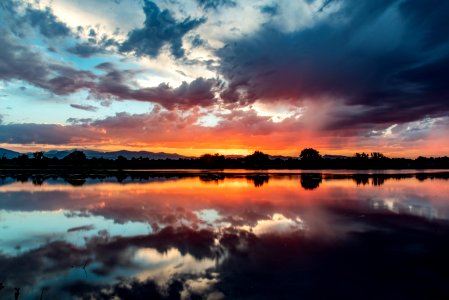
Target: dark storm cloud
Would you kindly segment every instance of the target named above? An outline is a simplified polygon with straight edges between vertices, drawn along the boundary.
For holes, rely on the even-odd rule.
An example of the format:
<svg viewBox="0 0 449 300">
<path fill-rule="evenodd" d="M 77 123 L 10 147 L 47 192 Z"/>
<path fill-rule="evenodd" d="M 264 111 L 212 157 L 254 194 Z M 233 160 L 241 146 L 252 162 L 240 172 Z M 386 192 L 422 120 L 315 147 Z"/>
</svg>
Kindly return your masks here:
<svg viewBox="0 0 449 300">
<path fill-rule="evenodd" d="M 55 16 L 49 8 L 42 10 L 37 10 L 30 7 L 27 7 L 24 18 L 29 22 L 32 27 L 38 28 L 41 34 L 49 38 L 59 37 L 66 36 L 70 35 L 70 30 L 66 24 L 57 20 Z"/>
<path fill-rule="evenodd" d="M 97 36 L 97 31 L 96 33 L 95 29 L 91 28 L 89 31 L 89 37 L 94 38 Z"/>
<path fill-rule="evenodd" d="M 87 130 L 81 126 L 65 126 L 53 124 L 42 124 L 27 123 L 23 124 L 14 124 L 0 125 L 0 143 L 23 144 L 66 144 L 87 139 L 95 139 L 96 135 Z"/>
<path fill-rule="evenodd" d="M 71 32 L 70 28 L 63 22 L 57 19 L 50 8 L 43 10 L 36 9 L 22 1 L 9 0 L 5 0 L 0 2 L 0 16 L 2 19 L 2 23 L 0 27 L 9 27 L 9 30 L 21 37 L 28 34 L 30 27 L 43 36 L 47 38 L 54 38 L 70 36 Z"/>
<path fill-rule="evenodd" d="M 143 28 L 131 30 L 128 35 L 128 39 L 121 45 L 120 50 L 124 52 L 133 52 L 139 56 L 144 56 L 157 57 L 160 53 L 162 47 L 166 45 L 170 45 L 170 51 L 173 56 L 177 58 L 182 58 L 185 51 L 182 44 L 182 39 L 186 33 L 204 23 L 206 19 L 195 19 L 187 18 L 179 22 L 174 18 L 168 10 L 162 10 L 153 2 L 148 0 L 144 0 L 144 5 L 143 9 L 145 14 L 145 20 Z"/>
<path fill-rule="evenodd" d="M 190 83 L 184 82 L 178 87 L 174 88 L 164 83 L 156 87 L 134 89 L 126 82 L 132 79 L 136 72 L 128 71 L 120 71 L 113 68 L 111 64 L 104 63 L 97 67 L 107 72 L 104 76 L 97 76 L 88 71 L 78 70 L 69 65 L 65 65 L 46 59 L 38 53 L 32 51 L 28 48 L 17 43 L 13 37 L 4 31 L 0 38 L 0 58 L 3 62 L 0 66 L 0 80 L 8 81 L 15 80 L 22 80 L 41 88 L 48 90 L 57 95 L 65 95 L 73 93 L 81 89 L 86 89 L 100 97 L 111 97 L 159 103 L 167 108 L 180 107 L 188 107 L 196 105 L 205 106 L 211 105 L 214 100 L 213 88 L 218 82 L 214 79 L 205 79 L 200 77 Z"/>
<path fill-rule="evenodd" d="M 94 112 L 98 110 L 98 108 L 94 106 L 90 105 L 84 105 L 74 104 L 70 104 L 71 107 L 77 109 L 87 111 Z"/>
<path fill-rule="evenodd" d="M 184 107 L 189 108 L 195 106 L 208 106 L 214 104 L 214 96 L 212 89 L 216 83 L 216 79 L 207 79 L 200 77 L 190 83 L 184 82 L 178 87 L 174 88 L 167 84 L 163 83 L 156 87 L 139 89 L 131 92 L 130 96 L 134 99 L 139 100 L 155 102 L 160 104 L 167 108 L 180 107 Z"/>
<path fill-rule="evenodd" d="M 127 82 L 134 76 L 134 72 L 117 70 L 111 63 L 102 63 L 96 67 L 106 72 L 104 76 L 100 77 L 99 81 L 91 91 L 95 96 L 101 98 L 111 96 L 121 99 L 130 99 L 158 103 L 168 109 L 177 108 L 190 108 L 194 106 L 211 106 L 215 101 L 215 96 L 213 91 L 219 83 L 216 79 L 199 77 L 189 83 L 184 81 L 181 85 L 175 88 L 166 83 L 161 83 L 158 87 L 141 88 L 133 89 Z"/>
<path fill-rule="evenodd" d="M 335 1 L 333 0 L 324 0 L 321 6 L 318 10 L 317 12 L 322 12 L 333 2 Z"/>
<path fill-rule="evenodd" d="M 236 2 L 232 0 L 197 0 L 197 2 L 202 8 L 206 10 L 211 9 L 217 10 L 219 8 L 224 6 L 228 6 L 232 7 L 236 6 Z"/>
<path fill-rule="evenodd" d="M 408 0 L 408 1 L 328 1 L 317 13 L 313 25 L 290 32 L 281 31 L 268 23 L 257 32 L 237 40 L 229 40 L 227 45 L 217 52 L 221 59 L 220 71 L 229 82 L 229 86 L 221 95 L 227 103 L 245 105 L 259 99 L 263 101 L 284 100 L 295 102 L 307 99 L 316 102 L 331 100 L 347 106 L 347 111 L 335 113 L 330 126 L 335 128 L 351 126 L 362 123 L 398 123 L 416 120 L 424 117 L 441 115 L 449 113 L 449 87 L 446 82 L 449 75 L 449 21 L 447 17 L 449 2 Z M 330 10 L 337 2 L 339 6 L 334 13 Z M 329 15 L 320 20 L 320 16 L 329 11 Z"/>
<path fill-rule="evenodd" d="M 199 77 L 190 83 L 184 82 L 179 86 L 175 88 L 163 83 L 156 87 L 144 88 L 132 88 L 128 82 L 132 80 L 136 72 L 127 70 L 117 70 L 109 63 L 100 64 L 97 68 L 106 72 L 104 76 L 98 76 L 89 71 L 78 70 L 71 66 L 62 64 L 47 60 L 38 53 L 33 52 L 27 47 L 18 44 L 12 36 L 4 32 L 0 37 L 0 58 L 3 62 L 0 66 L 0 80 L 10 81 L 15 80 L 22 80 L 58 95 L 65 95 L 73 93 L 81 89 L 89 90 L 94 95 L 101 97 L 114 97 L 120 99 L 125 99 L 154 102 L 162 105 L 167 108 L 180 107 L 189 108 L 196 105 L 208 106 L 214 103 L 214 94 L 212 90 L 217 84 L 217 80 Z"/>
<path fill-rule="evenodd" d="M 83 231 L 88 231 L 96 229 L 94 228 L 96 227 L 92 224 L 88 225 L 86 225 L 75 227 L 70 228 L 66 231 L 68 232 Z"/>
<path fill-rule="evenodd" d="M 14 33 L 9 27 L 13 23 L 4 23 L 0 25 L 0 59 L 2 62 L 0 65 L 0 80 L 8 81 L 15 80 L 22 80 L 34 85 L 50 91 L 56 94 L 61 95 L 69 94 L 81 88 L 89 85 L 94 76 L 91 72 L 78 70 L 67 64 L 47 59 L 39 53 L 34 51 L 31 47 L 21 44 L 21 38 Z M 6 13 L 3 9 L 2 14 Z"/>
<path fill-rule="evenodd" d="M 278 5 L 274 4 L 270 5 L 268 5 L 262 6 L 260 10 L 261 10 L 262 13 L 267 14 L 273 16 L 277 14 L 279 9 Z"/>
<path fill-rule="evenodd" d="M 0 25 L 0 59 L 2 62 L 0 65 L 0 80 L 8 81 L 15 80 L 22 80 L 41 88 L 48 90 L 57 95 L 65 95 L 75 92 L 80 89 L 90 87 L 95 78 L 94 74 L 88 71 L 78 70 L 74 66 L 50 59 L 43 54 L 37 51 L 39 48 L 30 47 L 26 44 L 27 31 L 30 27 L 44 36 L 48 38 L 63 37 L 67 37 L 71 34 L 69 28 L 63 23 L 57 20 L 51 10 L 47 9 L 43 11 L 34 9 L 28 5 L 24 7 L 24 13 L 20 13 L 20 2 L 14 1 L 5 1 L 0 4 L 0 15 L 3 19 Z M 80 47 L 74 47 L 72 51 L 78 50 L 80 56 L 86 56 L 88 51 L 82 44 Z"/>
<path fill-rule="evenodd" d="M 94 55 L 101 54 L 105 52 L 105 49 L 96 45 L 89 43 L 79 43 L 74 46 L 67 49 L 70 53 L 77 55 L 84 58 L 90 57 Z"/>
<path fill-rule="evenodd" d="M 83 124 L 87 124 L 93 122 L 93 119 L 91 118 L 68 118 L 66 121 L 67 123 L 72 125 Z"/>
<path fill-rule="evenodd" d="M 206 44 L 206 41 L 202 39 L 199 35 L 195 35 L 197 36 L 193 37 L 191 41 L 192 47 L 198 47 L 202 46 Z"/>
</svg>

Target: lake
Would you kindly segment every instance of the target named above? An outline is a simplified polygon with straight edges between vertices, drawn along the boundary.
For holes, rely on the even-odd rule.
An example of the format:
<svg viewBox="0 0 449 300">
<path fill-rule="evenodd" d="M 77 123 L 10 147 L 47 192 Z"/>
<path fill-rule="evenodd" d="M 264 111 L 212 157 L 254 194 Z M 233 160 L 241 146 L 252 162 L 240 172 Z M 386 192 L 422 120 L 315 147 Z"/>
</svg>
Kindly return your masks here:
<svg viewBox="0 0 449 300">
<path fill-rule="evenodd" d="M 0 177 L 0 299 L 59 299 L 380 299 L 449 299 L 449 173 L 442 171 L 380 171 L 369 173 L 349 171 L 266 171 L 188 172 L 181 171 L 125 173 L 118 176 L 102 175 L 20 175 Z"/>
</svg>

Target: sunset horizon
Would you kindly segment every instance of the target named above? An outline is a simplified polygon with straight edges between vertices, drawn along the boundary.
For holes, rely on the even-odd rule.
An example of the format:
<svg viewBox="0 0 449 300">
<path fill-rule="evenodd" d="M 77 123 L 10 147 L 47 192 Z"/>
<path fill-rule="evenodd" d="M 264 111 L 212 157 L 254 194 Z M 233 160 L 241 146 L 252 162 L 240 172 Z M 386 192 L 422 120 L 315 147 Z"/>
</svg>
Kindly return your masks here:
<svg viewBox="0 0 449 300">
<path fill-rule="evenodd" d="M 405 152 L 401 150 L 392 151 L 387 149 L 377 148 L 343 149 L 328 149 L 315 147 L 312 145 L 307 145 L 296 147 L 293 149 L 271 149 L 251 148 L 245 149 L 201 148 L 197 149 L 187 148 L 178 148 L 156 147 L 147 148 L 143 147 L 125 147 L 119 146 L 99 147 L 86 145 L 77 147 L 76 146 L 30 145 L 20 145 L 0 144 L 0 149 L 5 149 L 21 153 L 45 152 L 54 150 L 59 151 L 69 151 L 76 150 L 83 151 L 90 150 L 102 152 L 112 152 L 123 151 L 138 152 L 143 151 L 147 152 L 173 154 L 189 157 L 199 157 L 206 154 L 216 154 L 228 156 L 244 156 L 252 154 L 257 150 L 272 156 L 298 157 L 302 149 L 311 148 L 318 150 L 321 155 L 352 157 L 357 153 L 365 153 L 369 154 L 375 152 L 379 152 L 390 158 L 400 158 L 415 159 L 422 156 L 427 157 L 447 157 L 449 155 L 444 152 L 425 152 L 417 151 Z"/>
<path fill-rule="evenodd" d="M 212 153 L 245 155 L 258 150 L 274 155 L 296 156 L 303 147 L 314 147 L 324 154 L 350 156 L 357 152 L 381 152 L 390 157 L 449 156 L 447 89 L 444 80 L 449 73 L 447 66 L 447 39 L 438 34 L 444 13 L 413 1 L 351 3 L 347 1 L 287 1 L 279 3 L 268 0 L 250 4 L 232 0 L 209 1 L 193 0 L 182 2 L 139 0 L 115 1 L 48 1 L 8 0 L 1 3 L 1 24 L 0 79 L 0 147 L 24 152 L 57 149 L 133 150 L 160 151 L 190 156 Z"/>
</svg>

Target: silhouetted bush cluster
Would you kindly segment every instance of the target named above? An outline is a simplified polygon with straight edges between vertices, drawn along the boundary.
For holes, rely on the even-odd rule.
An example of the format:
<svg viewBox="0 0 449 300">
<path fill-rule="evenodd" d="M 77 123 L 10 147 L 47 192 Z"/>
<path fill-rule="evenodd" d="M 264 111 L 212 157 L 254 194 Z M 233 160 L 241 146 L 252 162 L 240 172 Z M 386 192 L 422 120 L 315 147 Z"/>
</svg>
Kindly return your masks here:
<svg viewBox="0 0 449 300">
<path fill-rule="evenodd" d="M 82 170 L 97 169 L 101 170 L 110 169 L 118 170 L 129 169 L 226 169 L 352 169 L 449 169 L 449 160 L 448 156 L 433 158 L 419 157 L 415 159 L 397 158 L 389 158 L 378 152 L 368 153 L 357 153 L 352 157 L 322 157 L 318 151 L 312 148 L 307 148 L 302 150 L 297 158 L 272 158 L 268 155 L 260 151 L 256 151 L 252 154 L 244 157 L 228 158 L 219 154 L 204 154 L 198 158 L 178 159 L 151 159 L 143 157 L 128 159 L 120 155 L 116 160 L 101 158 L 89 158 L 81 151 L 73 151 L 62 159 L 46 157 L 43 152 L 35 152 L 31 158 L 24 154 L 12 159 L 0 158 L 0 169 L 51 169 Z"/>
</svg>

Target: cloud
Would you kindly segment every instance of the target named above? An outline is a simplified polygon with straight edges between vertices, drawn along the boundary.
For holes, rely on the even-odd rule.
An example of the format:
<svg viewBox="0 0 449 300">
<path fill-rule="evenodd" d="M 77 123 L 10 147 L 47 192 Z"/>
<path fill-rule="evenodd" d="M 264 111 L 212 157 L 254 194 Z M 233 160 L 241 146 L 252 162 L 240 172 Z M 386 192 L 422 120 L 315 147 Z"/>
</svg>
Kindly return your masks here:
<svg viewBox="0 0 449 300">
<path fill-rule="evenodd" d="M 267 135 L 275 131 L 279 132 L 283 130 L 282 126 L 276 126 L 276 125 L 269 116 L 259 116 L 256 111 L 252 110 L 247 111 L 235 110 L 228 114 L 221 115 L 221 120 L 216 127 L 217 131 L 222 132 L 233 132 L 237 135 L 240 131 L 245 134 L 258 135 Z"/>
<path fill-rule="evenodd" d="M 271 4 L 273 5 L 265 5 L 261 7 L 261 12 L 268 15 L 273 16 L 277 15 L 279 12 L 279 6 L 275 4 Z"/>
<path fill-rule="evenodd" d="M 74 104 L 70 104 L 71 107 L 77 109 L 86 111 L 95 112 L 98 110 L 98 107 L 97 107 L 90 105 L 84 105 Z"/>
<path fill-rule="evenodd" d="M 33 32 L 38 33 L 42 36 L 48 39 L 67 37 L 71 35 L 71 31 L 69 27 L 55 16 L 51 8 L 47 7 L 42 10 L 34 8 L 31 4 L 25 1 L 5 0 L 0 3 L 0 15 L 2 18 L 2 23 L 0 27 L 9 29 L 9 31 L 21 37 L 28 35 Z"/>
<path fill-rule="evenodd" d="M 95 226 L 92 224 L 88 225 L 86 225 L 75 227 L 70 228 L 66 231 L 68 232 L 83 231 L 89 231 L 95 229 Z"/>
<path fill-rule="evenodd" d="M 199 6 L 206 10 L 212 9 L 216 10 L 221 7 L 226 6 L 235 7 L 236 5 L 236 1 L 232 0 L 196 0 Z"/>
<path fill-rule="evenodd" d="M 215 90 L 219 82 L 215 79 L 197 78 L 191 82 L 182 82 L 178 87 L 172 87 L 166 83 L 162 83 L 154 87 L 142 88 L 136 84 L 134 76 L 142 70 L 116 70 L 111 63 L 99 64 L 98 69 L 105 71 L 105 75 L 98 75 L 91 71 L 78 69 L 77 66 L 55 59 L 41 51 L 39 47 L 30 47 L 26 45 L 27 39 L 23 36 L 12 29 L 28 24 L 47 37 L 56 37 L 65 36 L 70 34 L 66 26 L 59 22 L 50 9 L 39 11 L 29 6 L 25 6 L 25 14 L 20 14 L 17 2 L 5 2 L 0 9 L 1 16 L 5 16 L 5 21 L 0 27 L 0 42 L 2 46 L 0 50 L 0 58 L 4 63 L 0 65 L 0 80 L 8 81 L 21 80 L 51 92 L 56 95 L 68 95 L 83 89 L 89 91 L 91 95 L 105 100 L 118 99 L 124 99 L 154 102 L 162 105 L 167 108 L 189 108 L 196 105 L 203 106 L 209 106 L 215 102 Z M 151 30 L 159 31 L 155 37 L 161 47 L 170 42 L 176 51 L 184 51 L 176 44 L 181 43 L 183 35 L 199 24 L 204 20 L 191 20 L 187 18 L 178 24 L 167 9 L 162 11 L 153 3 L 149 1 L 144 3 L 147 14 L 146 26 L 151 27 L 144 43 L 149 42 L 153 37 Z M 79 42 L 66 50 L 71 53 L 86 58 L 106 52 L 106 48 L 117 45 L 116 41 L 103 36 L 99 41 L 87 42 Z M 138 30 L 130 34 L 129 44 L 139 34 Z M 78 106 L 71 106 L 76 108 L 84 109 Z"/>
<path fill-rule="evenodd" d="M 41 88 L 48 90 L 57 95 L 67 95 L 82 89 L 90 90 L 91 94 L 100 97 L 115 97 L 121 99 L 127 99 L 159 103 L 167 108 L 180 107 L 190 107 L 195 105 L 208 106 L 214 103 L 215 96 L 213 90 L 218 83 L 216 79 L 207 79 L 200 77 L 190 83 L 184 82 L 179 86 L 175 88 L 163 83 L 156 87 L 144 88 L 132 88 L 128 83 L 137 72 L 128 70 L 120 71 L 112 68 L 112 64 L 104 63 L 98 67 L 108 72 L 103 76 L 98 76 L 90 71 L 79 70 L 71 65 L 49 59 L 25 46 L 18 43 L 17 38 L 3 30 L 0 39 L 1 46 L 0 53 L 0 58 L 4 63 L 0 65 L 0 80 L 10 81 L 15 80 L 22 80 Z"/>
<path fill-rule="evenodd" d="M 196 108 L 188 110 L 166 110 L 157 105 L 151 112 L 139 114 L 117 113 L 116 115 L 96 120 L 71 118 L 67 120 L 70 125 L 45 124 L 14 124 L 0 125 L 0 143 L 19 144 L 51 144 L 55 145 L 108 144 L 130 144 L 140 143 L 143 138 L 148 145 L 172 145 L 181 146 L 188 142 L 192 146 L 198 146 L 208 148 L 212 145 L 220 147 L 229 142 L 230 145 L 246 143 L 255 147 L 262 143 L 258 140 L 261 134 L 267 136 L 276 131 L 281 136 L 283 132 L 290 131 L 289 125 L 273 123 L 269 117 L 260 117 L 254 112 L 236 112 L 220 117 L 223 119 L 214 127 L 206 127 L 199 125 L 198 120 L 207 114 Z M 231 144 L 230 138 L 234 140 Z M 270 141 L 272 145 L 275 140 Z"/>
<path fill-rule="evenodd" d="M 92 118 L 68 118 L 66 121 L 67 123 L 72 125 L 81 124 L 85 124 L 90 123 L 94 121 Z"/>
<path fill-rule="evenodd" d="M 29 22 L 30 25 L 35 27 L 39 29 L 40 33 L 46 37 L 50 38 L 70 36 L 70 30 L 66 24 L 58 20 L 53 13 L 49 8 L 42 10 L 33 9 L 32 7 L 28 6 L 25 12 L 24 19 Z"/>
<path fill-rule="evenodd" d="M 74 46 L 67 49 L 70 53 L 77 55 L 81 57 L 86 58 L 90 57 L 94 55 L 101 54 L 105 52 L 105 49 L 89 43 L 79 43 Z"/>
<path fill-rule="evenodd" d="M 81 143 L 98 139 L 98 134 L 91 129 L 80 126 L 68 126 L 52 124 L 38 124 L 27 123 L 23 124 L 14 124 L 0 125 L 0 143 L 21 144 L 46 144 L 59 145 L 66 144 Z"/>
<path fill-rule="evenodd" d="M 146 17 L 143 28 L 131 30 L 128 35 L 128 39 L 121 45 L 120 50 L 123 52 L 133 52 L 139 56 L 158 57 L 163 46 L 169 45 L 171 54 L 177 58 L 182 58 L 185 52 L 182 41 L 185 34 L 207 21 L 204 19 L 192 19 L 189 17 L 180 22 L 177 21 L 168 10 L 162 10 L 153 2 L 148 0 L 144 0 L 144 4 L 143 9 Z"/>
<path fill-rule="evenodd" d="M 421 119 L 427 116 L 447 115 L 449 111 L 447 86 L 443 80 L 449 76 L 449 54 L 444 49 L 448 49 L 447 30 L 445 12 L 449 11 L 449 4 L 436 1 L 424 5 L 420 1 L 411 0 L 407 1 L 379 1 L 365 2 L 339 1 L 327 2 L 321 12 L 317 12 L 314 22 L 303 28 L 287 31 L 273 23 L 268 22 L 257 31 L 241 38 L 228 40 L 226 46 L 216 51 L 221 60 L 219 71 L 228 82 L 228 87 L 220 94 L 226 103 L 243 106 L 259 101 L 284 101 L 301 105 L 308 101 L 317 105 L 331 101 L 338 111 L 329 111 L 325 119 L 321 120 L 329 129 L 348 128 L 365 124 L 377 124 L 402 123 Z"/>
<path fill-rule="evenodd" d="M 207 44 L 207 42 L 198 35 L 195 35 L 192 39 L 191 41 L 192 47 L 197 48 L 195 47 L 200 47 Z"/>
<path fill-rule="evenodd" d="M 72 93 L 82 88 L 90 86 L 91 81 L 96 77 L 91 72 L 87 71 L 78 70 L 67 64 L 47 59 L 39 53 L 32 51 L 29 47 L 21 45 L 14 36 L 5 31 L 0 29 L 0 43 L 2 46 L 0 49 L 0 58 L 3 62 L 0 66 L 0 80 L 10 81 L 13 80 L 23 80 L 59 95 L 64 95 Z"/>
<path fill-rule="evenodd" d="M 91 92 L 95 97 L 102 98 L 111 96 L 121 99 L 129 99 L 157 103 L 168 109 L 180 108 L 184 109 L 188 109 L 195 106 L 201 106 L 205 107 L 210 106 L 216 102 L 214 90 L 218 89 L 220 82 L 216 79 L 199 77 L 189 83 L 184 81 L 177 87 L 172 87 L 166 83 L 162 83 L 155 87 L 141 88 L 132 88 L 129 83 L 135 74 L 133 71 L 122 71 L 115 69 L 113 65 L 108 63 L 104 63 L 97 66 L 97 68 L 106 72 L 104 76 L 99 77 L 99 82 L 91 88 Z"/>
<path fill-rule="evenodd" d="M 89 90 L 93 96 L 102 98 L 113 97 L 120 99 L 126 99 L 158 103 L 167 108 L 180 107 L 189 108 L 196 105 L 203 106 L 212 105 L 215 101 L 214 89 L 218 84 L 217 79 L 207 79 L 200 77 L 189 83 L 184 82 L 179 86 L 174 88 L 164 82 L 157 87 L 141 88 L 133 88 L 129 83 L 137 72 L 126 70 L 121 71 L 113 68 L 111 64 L 103 63 L 98 68 L 106 71 L 106 75 L 100 76 L 90 71 L 78 70 L 69 65 L 45 59 L 40 53 L 32 52 L 29 48 L 16 43 L 12 37 L 5 33 L 0 38 L 1 45 L 0 58 L 5 62 L 0 65 L 0 80 L 10 81 L 14 79 L 23 80 L 58 95 L 65 95 L 73 93 L 81 89 Z"/>
</svg>

